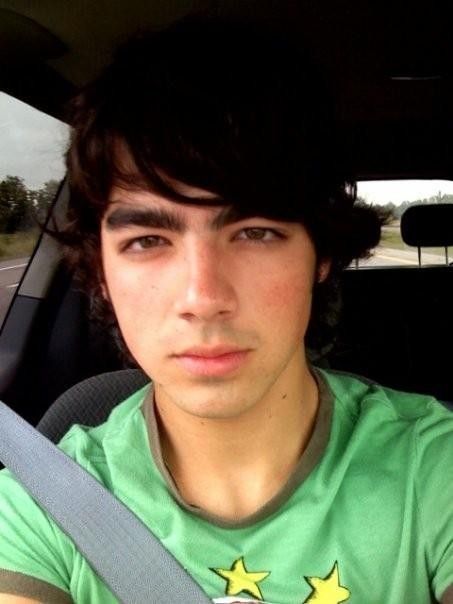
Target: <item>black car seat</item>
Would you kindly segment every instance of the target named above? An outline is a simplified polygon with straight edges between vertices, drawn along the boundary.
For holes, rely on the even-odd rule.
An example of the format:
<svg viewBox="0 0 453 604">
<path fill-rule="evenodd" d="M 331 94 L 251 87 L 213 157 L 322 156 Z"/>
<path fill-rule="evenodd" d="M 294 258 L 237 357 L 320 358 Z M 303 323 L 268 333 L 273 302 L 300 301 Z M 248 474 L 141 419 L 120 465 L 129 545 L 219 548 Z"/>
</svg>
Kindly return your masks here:
<svg viewBox="0 0 453 604">
<path fill-rule="evenodd" d="M 58 397 L 41 419 L 37 426 L 38 430 L 54 442 L 58 442 L 74 423 L 90 426 L 95 426 L 104 422 L 113 408 L 122 401 L 149 382 L 149 378 L 139 369 L 126 369 L 101 374 L 89 378 L 75 385 Z"/>
</svg>

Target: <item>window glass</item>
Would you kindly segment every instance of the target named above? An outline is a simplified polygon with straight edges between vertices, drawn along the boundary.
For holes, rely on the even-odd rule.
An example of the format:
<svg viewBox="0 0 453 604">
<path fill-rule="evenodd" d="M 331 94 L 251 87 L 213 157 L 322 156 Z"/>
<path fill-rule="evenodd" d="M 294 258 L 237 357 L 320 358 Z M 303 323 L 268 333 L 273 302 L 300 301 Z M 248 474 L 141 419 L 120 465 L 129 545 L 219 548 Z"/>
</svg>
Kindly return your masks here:
<svg viewBox="0 0 453 604">
<path fill-rule="evenodd" d="M 371 266 L 411 266 L 419 264 L 418 249 L 405 244 L 401 238 L 400 225 L 401 216 L 407 208 L 413 205 L 420 204 L 453 203 L 453 181 L 439 180 L 400 180 L 396 181 L 359 181 L 357 187 L 358 198 L 370 204 L 383 206 L 392 213 L 391 222 L 383 228 L 381 243 L 374 251 L 371 258 L 354 263 L 352 267 Z M 421 248 L 421 265 L 446 265 L 446 259 L 445 248 Z M 448 248 L 448 254 L 449 262 L 453 262 L 453 248 Z"/>
<path fill-rule="evenodd" d="M 67 125 L 0 91 L 0 327 L 40 233 L 39 224 L 44 220 L 49 206 L 53 199 L 64 174 L 64 162 L 63 158 L 69 135 L 69 129 Z"/>
</svg>

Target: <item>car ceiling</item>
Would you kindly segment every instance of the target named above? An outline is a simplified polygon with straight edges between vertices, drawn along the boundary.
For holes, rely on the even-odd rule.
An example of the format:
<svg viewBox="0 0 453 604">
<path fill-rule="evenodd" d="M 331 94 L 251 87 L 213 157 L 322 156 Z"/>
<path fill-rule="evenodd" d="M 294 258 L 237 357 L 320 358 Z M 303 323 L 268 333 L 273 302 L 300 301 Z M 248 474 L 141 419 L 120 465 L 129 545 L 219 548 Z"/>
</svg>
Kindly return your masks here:
<svg viewBox="0 0 453 604">
<path fill-rule="evenodd" d="M 0 42 L 1 88 L 55 115 L 60 115 L 64 103 L 75 89 L 91 79 L 108 62 L 112 49 L 132 32 L 140 28 L 158 29 L 193 11 L 209 11 L 220 15 L 241 14 L 270 23 L 306 46 L 330 82 L 346 149 L 355 176 L 365 178 L 412 177 L 451 178 L 453 114 L 451 103 L 453 84 L 453 38 L 450 34 L 446 3 L 368 2 L 361 0 L 278 0 L 130 0 L 121 2 L 112 0 L 0 0 Z"/>
</svg>

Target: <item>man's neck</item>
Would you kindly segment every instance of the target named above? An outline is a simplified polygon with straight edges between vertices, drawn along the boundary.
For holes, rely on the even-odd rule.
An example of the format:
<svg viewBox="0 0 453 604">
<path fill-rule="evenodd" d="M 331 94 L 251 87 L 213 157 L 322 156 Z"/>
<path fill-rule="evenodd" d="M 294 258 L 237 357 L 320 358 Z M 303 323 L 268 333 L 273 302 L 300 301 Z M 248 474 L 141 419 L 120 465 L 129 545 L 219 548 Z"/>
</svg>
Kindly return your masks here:
<svg viewBox="0 0 453 604">
<path fill-rule="evenodd" d="M 241 520 L 256 512 L 282 489 L 293 472 L 311 437 L 318 407 L 318 390 L 316 382 L 306 365 L 282 396 L 282 388 L 273 388 L 262 401 L 238 417 L 226 419 L 203 419 L 189 415 L 170 405 L 161 405 L 157 395 L 156 400 L 156 409 L 162 452 L 165 463 L 185 501 L 225 520 Z"/>
</svg>

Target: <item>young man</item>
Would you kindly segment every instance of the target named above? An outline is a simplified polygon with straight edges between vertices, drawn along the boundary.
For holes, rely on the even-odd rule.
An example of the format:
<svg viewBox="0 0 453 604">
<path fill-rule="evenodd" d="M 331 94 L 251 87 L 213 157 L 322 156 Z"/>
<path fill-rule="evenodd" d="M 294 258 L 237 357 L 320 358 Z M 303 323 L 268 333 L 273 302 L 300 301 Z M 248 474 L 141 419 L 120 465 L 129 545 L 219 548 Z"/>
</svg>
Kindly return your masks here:
<svg viewBox="0 0 453 604">
<path fill-rule="evenodd" d="M 354 206 L 353 191 L 334 168 L 333 137 L 324 90 L 305 60 L 288 43 L 245 25 L 192 20 L 161 33 L 139 37 L 120 50 L 112 66 L 79 96 L 74 107 L 74 135 L 67 159 L 73 195 L 72 221 L 62 237 L 72 250 L 72 258 L 102 320 L 119 329 L 125 350 L 153 381 L 115 409 L 106 423 L 92 430 L 75 425 L 59 445 L 138 515 L 215 602 L 403 604 L 453 601 L 452 416 L 441 405 L 427 397 L 398 393 L 355 378 L 314 369 L 307 356 L 308 341 L 320 345 L 328 330 L 328 309 L 335 305 L 335 283 L 339 272 L 355 257 L 365 255 L 379 240 L 380 217 L 370 209 Z M 7 470 L 0 477 L 0 604 L 33 602 L 111 603 L 115 598 L 52 519 L 37 506 Z"/>
</svg>

